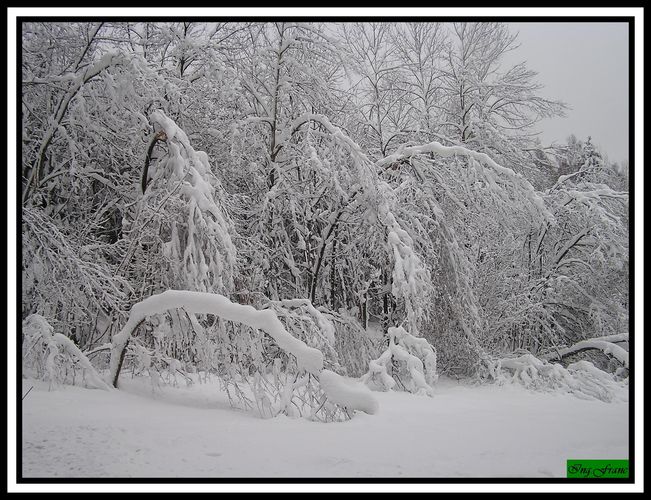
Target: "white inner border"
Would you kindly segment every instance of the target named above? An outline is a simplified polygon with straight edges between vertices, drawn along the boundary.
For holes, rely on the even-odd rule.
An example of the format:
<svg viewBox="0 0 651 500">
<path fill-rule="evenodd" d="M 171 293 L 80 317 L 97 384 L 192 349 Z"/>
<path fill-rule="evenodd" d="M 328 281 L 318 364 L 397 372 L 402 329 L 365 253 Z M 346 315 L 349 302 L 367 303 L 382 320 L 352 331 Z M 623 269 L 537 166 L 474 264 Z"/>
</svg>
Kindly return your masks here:
<svg viewBox="0 0 651 500">
<path fill-rule="evenodd" d="M 344 8 L 95 8 L 49 8 L 7 8 L 7 105 L 8 156 L 7 171 L 7 243 L 8 273 L 7 294 L 8 300 L 7 331 L 7 409 L 7 488 L 8 492 L 282 492 L 569 492 L 643 492 L 643 343 L 643 167 L 643 8 Z M 173 484 L 158 483 L 150 484 L 68 484 L 64 483 L 40 484 L 16 484 L 16 477 L 16 357 L 17 308 L 16 283 L 16 191 L 17 181 L 15 167 L 17 163 L 16 134 L 16 18 L 22 16 L 83 17 L 116 16 L 187 16 L 282 17 L 303 16 L 307 17 L 332 16 L 400 17 L 409 16 L 483 16 L 500 18 L 506 16 L 629 16 L 635 18 L 635 72 L 634 76 L 635 94 L 634 124 L 635 132 L 634 164 L 635 168 L 634 203 L 635 223 L 635 353 L 635 458 L 636 482 L 632 484 L 604 484 L 542 483 L 520 484 L 418 483 L 361 483 L 333 483 L 329 484 L 311 483 Z"/>
</svg>

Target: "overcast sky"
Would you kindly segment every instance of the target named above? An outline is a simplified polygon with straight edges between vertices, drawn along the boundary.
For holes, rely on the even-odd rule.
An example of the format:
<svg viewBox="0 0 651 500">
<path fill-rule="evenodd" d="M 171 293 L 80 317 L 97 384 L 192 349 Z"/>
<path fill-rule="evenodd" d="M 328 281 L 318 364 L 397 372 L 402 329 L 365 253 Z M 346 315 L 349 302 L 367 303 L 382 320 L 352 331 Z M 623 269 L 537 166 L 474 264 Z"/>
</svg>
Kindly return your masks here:
<svg viewBox="0 0 651 500">
<path fill-rule="evenodd" d="M 565 118 L 548 119 L 537 125 L 542 131 L 541 138 L 545 143 L 564 142 L 567 136 L 573 132 L 579 139 L 586 139 L 590 134 L 594 143 L 614 162 L 628 159 L 629 116 L 628 41 L 628 25 L 624 23 L 568 23 L 525 22 L 521 23 L 508 23 L 512 31 L 519 32 L 520 47 L 507 55 L 509 64 L 526 60 L 529 68 L 539 73 L 538 81 L 545 86 L 542 93 L 545 97 L 560 99 L 572 107 Z"/>
</svg>

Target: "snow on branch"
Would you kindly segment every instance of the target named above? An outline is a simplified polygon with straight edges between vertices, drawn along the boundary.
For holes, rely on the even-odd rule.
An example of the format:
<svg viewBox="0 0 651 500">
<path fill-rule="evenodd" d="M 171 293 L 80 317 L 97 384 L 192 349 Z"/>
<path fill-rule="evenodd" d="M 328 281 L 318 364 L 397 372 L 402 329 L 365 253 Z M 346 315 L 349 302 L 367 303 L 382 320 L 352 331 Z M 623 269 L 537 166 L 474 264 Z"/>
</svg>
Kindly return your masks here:
<svg viewBox="0 0 651 500">
<path fill-rule="evenodd" d="M 33 167 L 26 187 L 23 193 L 23 203 L 25 203 L 30 193 L 34 187 L 38 185 L 46 157 L 46 153 L 57 132 L 62 130 L 61 124 L 66 114 L 71 101 L 75 98 L 83 86 L 89 81 L 110 67 L 124 63 L 126 59 L 122 54 L 115 52 L 108 52 L 92 65 L 88 66 L 71 77 L 71 84 L 56 106 L 56 110 L 53 116 L 49 117 L 50 125 L 41 139 L 36 161 Z"/>
<path fill-rule="evenodd" d="M 330 401 L 346 408 L 362 411 L 368 414 L 375 414 L 378 410 L 378 403 L 366 388 L 357 384 L 350 383 L 339 375 L 329 370 L 323 370 L 319 376 L 320 385 Z"/>
<path fill-rule="evenodd" d="M 316 375 L 323 369 L 323 355 L 319 350 L 309 347 L 302 341 L 294 337 L 287 332 L 273 310 L 257 310 L 251 306 L 234 303 L 222 295 L 202 292 L 174 290 L 169 290 L 160 294 L 152 296 L 133 306 L 128 320 L 124 327 L 113 338 L 113 348 L 111 353 L 110 370 L 111 380 L 116 384 L 119 373 L 119 362 L 128 340 L 137 326 L 148 316 L 161 313 L 173 308 L 182 308 L 191 313 L 200 313 L 213 314 L 227 320 L 243 323 L 253 328 L 262 330 L 271 336 L 279 347 L 286 352 L 295 356 L 299 367 Z"/>
<path fill-rule="evenodd" d="M 416 324 L 421 312 L 417 299 L 422 295 L 419 284 L 426 281 L 427 275 L 425 268 L 413 249 L 414 245 L 412 239 L 407 232 L 402 229 L 391 212 L 386 215 L 386 223 L 388 230 L 387 242 L 393 254 L 394 267 L 393 271 L 392 292 L 395 297 L 404 299 L 407 314 L 408 326 L 412 333 L 416 332 Z"/>
<path fill-rule="evenodd" d="M 295 308 L 305 308 L 312 317 L 329 343 L 334 346 L 335 342 L 335 329 L 332 323 L 319 311 L 314 307 L 310 300 L 306 299 L 287 299 L 274 302 L 284 307 Z"/>
<path fill-rule="evenodd" d="M 181 178 L 186 172 L 190 177 L 190 182 L 183 185 L 183 191 L 189 198 L 193 198 L 200 209 L 211 213 L 221 224 L 225 225 L 221 211 L 216 209 L 213 197 L 214 187 L 203 178 L 212 171 L 206 152 L 194 150 L 185 132 L 171 119 L 160 110 L 155 110 L 151 116 L 152 122 L 156 123 L 164 130 L 168 143 L 177 142 L 181 144 L 189 161 L 183 161 L 179 149 L 172 150 L 175 156 L 174 168 L 177 175 Z"/>
<path fill-rule="evenodd" d="M 237 251 L 231 237 L 232 223 L 223 207 L 226 198 L 218 179 L 213 175 L 207 154 L 193 148 L 185 132 L 170 118 L 160 110 L 152 112 L 151 121 L 161 127 L 170 149 L 169 156 L 158 168 L 157 178 L 168 183 L 172 180 L 180 185 L 180 194 L 186 204 L 187 218 L 183 226 L 184 234 L 179 237 L 178 228 L 174 227 L 172 231 L 172 239 L 168 244 L 169 248 L 183 253 L 174 257 L 180 261 L 181 273 L 186 279 L 185 286 L 192 289 L 226 291 L 230 289 L 235 268 Z M 181 241 L 185 241 L 185 248 L 181 248 Z"/>
<path fill-rule="evenodd" d="M 339 128 L 331 123 L 326 116 L 314 113 L 306 113 L 293 120 L 279 135 L 276 142 L 279 151 L 305 123 L 317 123 L 327 131 L 335 142 L 346 150 L 350 156 L 359 189 L 349 196 L 349 202 L 359 193 L 369 206 L 379 214 L 378 220 L 384 227 L 387 236 L 386 249 L 394 265 L 392 287 L 394 297 L 404 299 L 408 318 L 408 327 L 413 334 L 417 332 L 416 326 L 426 288 L 429 282 L 425 266 L 415 251 L 412 239 L 397 220 L 395 214 L 398 213 L 395 193 L 389 184 L 379 178 L 378 171 L 359 145 Z M 339 216 L 335 216 L 320 249 L 321 257 L 330 233 Z M 322 260 L 320 257 L 315 264 L 314 274 L 318 275 L 319 266 Z M 314 287 L 311 294 L 314 299 Z"/>
<path fill-rule="evenodd" d="M 629 368 L 629 353 L 623 348 L 613 342 L 628 341 L 628 334 L 616 335 L 580 341 L 569 347 L 548 354 L 543 358 L 550 361 L 559 360 L 576 353 L 587 350 L 601 350 L 603 353 L 611 356 L 618 360 L 625 368 Z"/>
<path fill-rule="evenodd" d="M 617 199 L 627 201 L 629 200 L 629 192 L 616 191 L 606 186 L 602 186 L 602 187 L 588 191 L 569 190 L 565 191 L 576 200 L 589 205 L 593 200 L 598 202 L 603 198 Z"/>
<path fill-rule="evenodd" d="M 629 334 L 627 333 L 622 333 L 618 334 L 609 335 L 601 337 L 596 337 L 590 340 L 596 340 L 610 342 L 615 343 L 624 342 L 628 342 L 629 340 Z"/>
<path fill-rule="evenodd" d="M 515 172 L 511 169 L 500 165 L 486 154 L 469 149 L 458 145 L 452 146 L 444 146 L 436 141 L 427 144 L 417 146 L 401 147 L 394 153 L 375 162 L 376 167 L 385 166 L 396 162 L 402 159 L 421 154 L 433 153 L 443 157 L 449 157 L 455 155 L 464 156 L 472 159 L 490 168 L 496 173 L 508 179 L 514 184 L 522 188 L 523 192 L 527 197 L 545 217 L 551 219 L 553 218 L 545 206 L 543 198 L 537 193 L 532 185 L 520 174 Z M 494 185 L 494 179 L 489 176 L 488 181 Z"/>
</svg>

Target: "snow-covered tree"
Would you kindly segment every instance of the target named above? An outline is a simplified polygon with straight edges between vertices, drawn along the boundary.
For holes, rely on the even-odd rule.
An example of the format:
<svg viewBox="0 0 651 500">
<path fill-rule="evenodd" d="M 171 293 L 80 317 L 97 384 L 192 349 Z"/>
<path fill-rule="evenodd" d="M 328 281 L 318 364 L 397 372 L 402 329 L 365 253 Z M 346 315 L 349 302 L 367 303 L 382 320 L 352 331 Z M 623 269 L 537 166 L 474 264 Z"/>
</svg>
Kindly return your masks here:
<svg viewBox="0 0 651 500">
<path fill-rule="evenodd" d="M 506 24 L 497 22 L 451 23 L 449 30 L 449 45 L 444 72 L 444 109 L 445 135 L 476 150 L 488 153 L 501 163 L 519 172 L 532 176 L 531 152 L 537 150 L 532 127 L 542 118 L 562 114 L 564 107 L 563 103 L 540 96 L 542 86 L 535 81 L 536 73 L 528 68 L 525 62 L 509 67 L 503 67 L 502 60 L 504 54 L 517 49 L 517 34 L 511 32 Z"/>
<path fill-rule="evenodd" d="M 108 368 L 107 343 L 113 337 L 113 376 L 119 360 L 135 372 L 172 381 L 193 371 L 217 375 L 236 401 L 266 414 L 290 413 L 287 394 L 297 394 L 333 412 L 318 418 L 334 419 L 348 396 L 330 394 L 331 407 L 321 398 L 346 375 L 363 378 L 370 387 L 430 394 L 439 374 L 525 381 L 533 374 L 548 383 L 597 375 L 578 357 L 606 351 L 581 347 L 628 333 L 628 178 L 626 169 L 612 164 L 591 142 L 570 137 L 565 145 L 546 146 L 534 134 L 538 120 L 564 112 L 564 104 L 543 96 L 534 72 L 524 63 L 506 67 L 504 55 L 517 49 L 517 36 L 503 23 L 305 23 L 289 19 L 276 22 L 27 22 L 22 24 L 22 315 L 40 351 L 24 351 L 40 376 L 46 377 L 45 360 L 79 360 L 58 335 L 66 336 L 101 369 Z M 215 310 L 194 310 L 182 292 L 217 295 L 233 306 L 251 306 L 293 338 L 324 356 L 323 367 L 305 372 L 298 357 L 258 326 Z M 138 316 L 142 303 L 155 304 L 169 290 L 178 290 L 180 300 Z M 622 378 L 626 368 L 608 344 L 609 367 Z M 562 372 L 547 365 L 579 362 Z M 127 323 L 129 334 L 115 336 Z"/>
</svg>

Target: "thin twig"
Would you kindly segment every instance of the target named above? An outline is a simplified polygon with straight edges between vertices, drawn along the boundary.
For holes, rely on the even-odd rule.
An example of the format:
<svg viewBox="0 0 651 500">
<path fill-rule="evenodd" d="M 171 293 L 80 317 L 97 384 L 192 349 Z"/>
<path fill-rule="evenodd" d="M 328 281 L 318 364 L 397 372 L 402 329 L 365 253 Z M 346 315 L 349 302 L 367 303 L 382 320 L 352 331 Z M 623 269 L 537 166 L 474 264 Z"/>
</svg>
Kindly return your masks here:
<svg viewBox="0 0 651 500">
<path fill-rule="evenodd" d="M 23 395 L 21 401 L 24 400 L 31 391 L 33 389 L 33 385 L 27 392 L 24 396 Z"/>
</svg>

